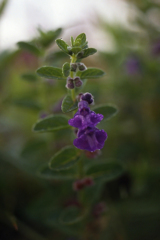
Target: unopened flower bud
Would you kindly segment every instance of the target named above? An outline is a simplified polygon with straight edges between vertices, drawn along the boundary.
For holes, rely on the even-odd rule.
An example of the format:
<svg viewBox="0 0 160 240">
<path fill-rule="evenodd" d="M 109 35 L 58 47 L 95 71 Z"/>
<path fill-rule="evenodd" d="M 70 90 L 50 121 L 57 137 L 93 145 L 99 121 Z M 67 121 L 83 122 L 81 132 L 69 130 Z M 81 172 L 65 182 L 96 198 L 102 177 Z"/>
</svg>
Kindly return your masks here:
<svg viewBox="0 0 160 240">
<path fill-rule="evenodd" d="M 77 54 L 77 59 L 81 59 L 83 57 L 84 51 L 82 51 Z"/>
<path fill-rule="evenodd" d="M 81 71 L 83 71 L 87 69 L 87 67 L 82 63 L 78 63 L 78 69 Z"/>
<path fill-rule="evenodd" d="M 76 77 L 74 78 L 75 84 L 76 87 L 80 87 L 83 83 L 80 78 L 81 77 Z"/>
<path fill-rule="evenodd" d="M 89 103 L 87 104 L 92 104 L 94 101 L 92 94 L 91 94 L 87 92 L 88 93 L 86 93 L 81 96 L 81 100 L 86 101 Z"/>
<path fill-rule="evenodd" d="M 74 83 L 72 78 L 68 77 L 67 79 L 66 88 L 70 89 L 74 89 Z"/>
<path fill-rule="evenodd" d="M 71 66 L 71 71 L 76 72 L 77 68 L 77 64 L 76 63 L 72 63 Z"/>
<path fill-rule="evenodd" d="M 91 177 L 87 177 L 83 179 L 83 180 L 85 186 L 90 186 L 94 185 L 94 182 L 92 178 Z"/>
<path fill-rule="evenodd" d="M 75 181 L 73 184 L 73 190 L 78 191 L 84 188 L 85 186 L 83 179 L 82 179 Z"/>
</svg>

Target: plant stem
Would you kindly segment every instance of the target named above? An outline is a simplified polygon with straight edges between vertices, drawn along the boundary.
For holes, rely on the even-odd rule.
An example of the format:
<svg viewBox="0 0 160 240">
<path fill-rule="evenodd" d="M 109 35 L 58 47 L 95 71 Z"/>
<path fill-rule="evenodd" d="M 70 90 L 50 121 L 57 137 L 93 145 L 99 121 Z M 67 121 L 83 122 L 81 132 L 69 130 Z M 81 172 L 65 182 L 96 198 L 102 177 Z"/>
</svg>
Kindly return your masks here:
<svg viewBox="0 0 160 240">
<path fill-rule="evenodd" d="M 71 90 L 71 96 L 73 101 L 75 101 L 76 100 L 75 89 L 76 88 L 72 89 Z M 71 64 L 76 62 L 76 60 L 77 60 L 75 55 L 74 54 L 71 58 Z M 74 74 L 76 74 L 72 71 L 70 71 L 70 77 L 73 78 L 74 78 Z"/>
</svg>

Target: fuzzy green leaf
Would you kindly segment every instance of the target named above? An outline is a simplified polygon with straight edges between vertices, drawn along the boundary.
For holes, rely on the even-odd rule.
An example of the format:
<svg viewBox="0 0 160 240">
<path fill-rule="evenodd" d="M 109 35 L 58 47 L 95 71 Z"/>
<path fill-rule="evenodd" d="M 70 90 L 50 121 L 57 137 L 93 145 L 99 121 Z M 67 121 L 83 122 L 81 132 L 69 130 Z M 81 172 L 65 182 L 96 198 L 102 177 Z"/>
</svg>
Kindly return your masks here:
<svg viewBox="0 0 160 240">
<path fill-rule="evenodd" d="M 49 67 L 45 66 L 40 68 L 36 71 L 39 76 L 51 79 L 55 79 L 64 80 L 65 78 L 63 75 L 62 70 L 61 68 L 53 67 Z"/>
<path fill-rule="evenodd" d="M 86 37 L 85 33 L 82 33 L 76 37 L 74 44 L 74 46 L 83 47 L 86 43 Z"/>
<path fill-rule="evenodd" d="M 88 57 L 88 56 L 92 55 L 98 51 L 94 48 L 88 48 L 83 50 L 81 55 L 78 56 L 77 54 L 77 58 L 81 59 L 84 58 Z"/>
<path fill-rule="evenodd" d="M 47 117 L 43 119 L 40 119 L 33 127 L 33 131 L 40 132 L 48 132 L 62 129 L 70 127 L 68 123 L 69 118 L 63 115 L 58 115 L 58 114 L 56 115 L 52 115 Z"/>
<path fill-rule="evenodd" d="M 56 42 L 59 48 L 64 52 L 69 55 L 68 47 L 69 47 L 67 43 L 61 39 L 57 39 Z"/>
<path fill-rule="evenodd" d="M 117 114 L 118 112 L 118 110 L 116 106 L 109 104 L 111 105 L 107 104 L 109 105 L 103 105 L 95 106 L 97 107 L 93 108 L 93 111 L 96 111 L 94 112 L 99 113 L 103 115 L 104 116 L 103 120 L 107 120 L 111 118 Z"/>
<path fill-rule="evenodd" d="M 86 172 L 86 174 L 90 176 L 99 180 L 106 181 L 110 181 L 120 176 L 123 172 L 123 168 L 119 163 L 115 162 L 98 162 L 94 164 L 90 166 L 89 166 Z"/>
<path fill-rule="evenodd" d="M 74 103 L 70 95 L 67 95 L 63 100 L 61 108 L 64 113 L 70 112 L 78 108 L 78 102 L 77 101 L 75 102 Z"/>
<path fill-rule="evenodd" d="M 62 71 L 64 76 L 67 77 L 69 76 L 70 72 L 70 64 L 67 62 L 63 64 Z"/>
<path fill-rule="evenodd" d="M 79 71 L 77 72 L 77 76 L 78 76 L 82 79 L 88 79 L 101 77 L 105 75 L 105 72 L 100 69 L 94 68 L 88 68 L 88 69 L 82 72 L 83 71 Z"/>
<path fill-rule="evenodd" d="M 15 104 L 17 106 L 30 109 L 35 110 L 41 110 L 42 108 L 40 104 L 33 99 L 30 99 L 26 97 L 20 97 L 18 98 L 13 100 L 13 104 Z"/>
<path fill-rule="evenodd" d="M 39 56 L 41 53 L 39 49 L 35 46 L 32 44 L 28 42 L 21 41 L 16 44 L 20 47 L 18 48 L 20 48 L 28 51 L 35 55 Z"/>
<path fill-rule="evenodd" d="M 58 171 L 68 169 L 72 167 L 79 159 L 79 157 L 78 152 L 76 148 L 72 146 L 66 146 L 58 152 L 50 159 L 49 166 L 52 169 Z"/>
<path fill-rule="evenodd" d="M 37 81 L 37 75 L 34 73 L 25 73 L 21 75 L 21 77 L 22 79 L 30 82 L 34 82 Z"/>
<path fill-rule="evenodd" d="M 83 214 L 81 209 L 82 208 L 80 208 L 76 206 L 72 206 L 65 208 L 62 212 L 59 219 L 60 223 L 61 224 L 66 225 L 70 225 L 80 222 L 85 216 L 84 211 Z"/>
<path fill-rule="evenodd" d="M 77 47 L 73 47 L 71 48 L 71 52 L 73 52 L 75 54 L 79 53 L 82 49 L 83 48 Z"/>
<path fill-rule="evenodd" d="M 49 168 L 48 164 L 46 164 L 42 165 L 39 169 L 38 167 L 37 174 L 38 176 L 45 179 L 54 180 L 74 180 L 76 178 L 76 174 L 74 169 L 72 168 L 61 171 L 56 171 Z"/>
<path fill-rule="evenodd" d="M 41 45 L 41 46 L 45 48 L 50 46 L 60 34 L 62 32 L 62 28 L 58 28 L 57 30 L 53 31 L 44 32 L 40 29 L 38 29 L 39 33 L 40 33 L 40 37 L 39 37 L 38 41 Z"/>
</svg>

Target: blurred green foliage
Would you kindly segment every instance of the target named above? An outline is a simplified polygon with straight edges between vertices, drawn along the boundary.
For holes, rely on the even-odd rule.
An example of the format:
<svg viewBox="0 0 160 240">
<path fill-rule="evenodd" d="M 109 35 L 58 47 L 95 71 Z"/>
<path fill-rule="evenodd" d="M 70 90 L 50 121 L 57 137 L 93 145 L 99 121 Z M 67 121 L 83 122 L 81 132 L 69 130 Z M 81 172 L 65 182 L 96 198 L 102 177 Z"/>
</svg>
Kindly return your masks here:
<svg viewBox="0 0 160 240">
<path fill-rule="evenodd" d="M 86 157 L 85 163 L 86 171 L 93 171 L 96 165 L 100 161 L 112 164 L 122 164 L 126 170 L 123 175 L 108 182 L 104 181 L 103 185 L 96 181 L 97 193 L 91 188 L 86 191 L 86 203 L 89 205 L 98 201 L 106 203 L 106 212 L 97 218 L 93 215 L 85 222 L 81 222 L 66 226 L 63 221 L 72 221 L 72 217 L 78 217 L 76 196 L 71 187 L 76 168 L 66 170 L 64 180 L 60 180 L 62 175 L 58 172 L 54 173 L 47 166 L 48 161 L 55 153 L 68 144 L 72 145 L 73 134 L 70 128 L 59 130 L 55 132 L 39 134 L 31 131 L 33 124 L 41 117 L 54 113 L 62 113 L 60 108 L 62 99 L 66 94 L 65 80 L 42 79 L 35 74 L 36 69 L 42 66 L 42 63 L 51 66 L 61 67 L 68 57 L 64 52 L 48 50 L 58 37 L 62 35 L 62 29 L 46 32 L 39 29 L 39 35 L 29 42 L 18 43 L 20 49 L 13 51 L 7 50 L 0 53 L 0 178 L 0 239 L 48 240 L 53 239 L 81 239 L 80 234 L 85 239 L 101 239 L 158 240 L 160 236 L 159 226 L 160 222 L 160 149 L 159 145 L 160 139 L 160 126 L 159 122 L 160 114 L 160 38 L 159 27 L 149 20 L 149 14 L 155 8 L 158 14 L 160 10 L 160 3 L 150 1 L 128 1 L 137 11 L 136 18 L 130 22 L 130 28 L 121 25 L 111 24 L 98 17 L 96 23 L 106 36 L 110 33 L 116 48 L 111 52 L 104 51 L 84 61 L 88 66 L 92 59 L 92 65 L 97 66 L 106 71 L 107 75 L 101 80 L 89 80 L 83 91 L 90 91 L 94 96 L 96 104 L 107 104 L 111 102 L 119 107 L 119 114 L 110 121 L 105 121 L 99 125 L 107 132 L 109 137 L 101 154 L 98 159 L 90 159 Z M 57 224 L 60 216 L 61 224 Z M 73 205 L 74 209 L 66 208 Z"/>
</svg>

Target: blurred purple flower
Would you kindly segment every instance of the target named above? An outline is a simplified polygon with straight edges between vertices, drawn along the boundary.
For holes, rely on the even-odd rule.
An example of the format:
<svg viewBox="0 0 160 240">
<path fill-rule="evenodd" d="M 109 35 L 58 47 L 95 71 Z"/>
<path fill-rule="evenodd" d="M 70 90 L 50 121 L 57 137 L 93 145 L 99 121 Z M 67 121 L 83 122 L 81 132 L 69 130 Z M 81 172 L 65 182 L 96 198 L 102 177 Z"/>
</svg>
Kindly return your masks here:
<svg viewBox="0 0 160 240">
<path fill-rule="evenodd" d="M 39 118 L 41 118 L 42 119 L 48 116 L 49 114 L 47 112 L 43 111 L 41 113 L 40 111 Z"/>
<path fill-rule="evenodd" d="M 141 70 L 140 63 L 137 57 L 131 56 L 133 57 L 128 57 L 128 58 L 125 64 L 125 69 L 127 74 L 130 75 L 135 75 L 139 74 Z"/>
<path fill-rule="evenodd" d="M 152 45 L 151 50 L 153 56 L 160 56 L 160 39 L 156 40 Z"/>
</svg>

